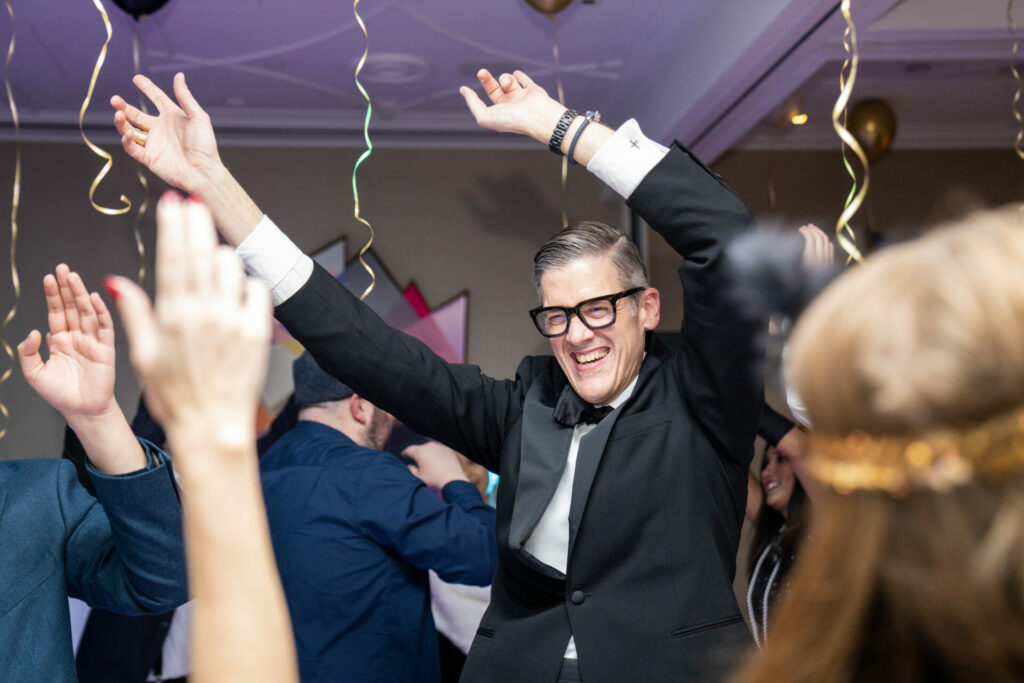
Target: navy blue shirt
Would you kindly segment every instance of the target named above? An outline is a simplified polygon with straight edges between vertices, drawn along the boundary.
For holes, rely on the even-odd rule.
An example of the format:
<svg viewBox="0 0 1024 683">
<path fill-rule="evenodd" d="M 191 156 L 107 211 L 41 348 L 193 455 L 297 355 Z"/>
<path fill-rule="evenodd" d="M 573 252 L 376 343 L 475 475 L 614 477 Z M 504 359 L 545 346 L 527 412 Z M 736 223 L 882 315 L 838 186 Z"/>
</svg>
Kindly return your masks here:
<svg viewBox="0 0 1024 683">
<path fill-rule="evenodd" d="M 359 446 L 340 432 L 320 423 L 301 421 L 266 452 L 259 463 L 273 545 L 295 634 L 302 681 L 436 681 L 440 678 L 437 639 L 431 615 L 427 568 L 448 582 L 489 586 L 498 560 L 494 532 L 495 513 L 471 483 L 456 481 L 444 486 L 441 499 L 410 472 L 396 455 Z"/>
</svg>

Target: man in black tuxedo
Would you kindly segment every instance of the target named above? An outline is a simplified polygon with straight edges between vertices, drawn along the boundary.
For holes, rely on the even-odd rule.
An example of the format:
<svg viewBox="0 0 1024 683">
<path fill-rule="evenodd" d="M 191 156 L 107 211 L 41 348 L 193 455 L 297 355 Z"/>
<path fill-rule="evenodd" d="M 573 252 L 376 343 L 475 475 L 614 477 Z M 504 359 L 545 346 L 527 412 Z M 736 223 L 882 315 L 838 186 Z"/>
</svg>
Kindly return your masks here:
<svg viewBox="0 0 1024 683">
<path fill-rule="evenodd" d="M 600 124 L 593 112 L 584 117 L 563 108 L 521 71 L 495 78 L 483 70 L 478 75 L 491 105 L 463 87 L 468 107 L 482 127 L 527 135 L 584 165 L 612 187 L 681 254 L 685 313 L 678 353 L 648 340 L 660 317 L 660 300 L 632 243 L 606 225 L 582 224 L 558 234 L 538 251 L 534 273 L 542 306 L 530 312 L 540 333 L 550 338 L 553 356 L 524 358 L 513 380 L 494 380 L 474 366 L 447 364 L 419 342 L 392 329 L 294 246 L 255 205 L 220 162 L 210 122 L 178 74 L 174 82 L 178 105 L 145 78 L 136 76 L 136 84 L 159 107 L 159 116 L 148 116 L 115 97 L 115 121 L 126 151 L 165 180 L 201 197 L 211 208 L 221 231 L 255 273 L 271 285 L 278 317 L 325 369 L 417 431 L 441 441 L 502 476 L 497 505 L 499 560 L 490 602 L 469 655 L 463 681 L 709 681 L 721 678 L 750 639 L 731 588 L 745 500 L 747 475 L 762 399 L 760 383 L 753 378 L 755 328 L 727 300 L 722 258 L 726 242 L 751 227 L 750 213 L 734 193 L 678 143 L 668 149 L 646 138 L 633 120 L 614 131 Z"/>
</svg>

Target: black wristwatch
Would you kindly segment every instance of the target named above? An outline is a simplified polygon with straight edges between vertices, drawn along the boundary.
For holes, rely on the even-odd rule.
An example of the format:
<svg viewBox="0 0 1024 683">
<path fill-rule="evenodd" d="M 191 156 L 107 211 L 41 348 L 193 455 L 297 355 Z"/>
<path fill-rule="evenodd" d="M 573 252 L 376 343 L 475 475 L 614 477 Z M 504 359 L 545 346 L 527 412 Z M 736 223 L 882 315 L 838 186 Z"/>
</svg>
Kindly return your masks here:
<svg viewBox="0 0 1024 683">
<path fill-rule="evenodd" d="M 558 155 L 562 155 L 561 146 L 567 131 L 572 122 L 578 115 L 576 111 L 568 108 L 562 115 L 556 125 L 549 142 L 549 149 L 554 153 Z"/>
</svg>

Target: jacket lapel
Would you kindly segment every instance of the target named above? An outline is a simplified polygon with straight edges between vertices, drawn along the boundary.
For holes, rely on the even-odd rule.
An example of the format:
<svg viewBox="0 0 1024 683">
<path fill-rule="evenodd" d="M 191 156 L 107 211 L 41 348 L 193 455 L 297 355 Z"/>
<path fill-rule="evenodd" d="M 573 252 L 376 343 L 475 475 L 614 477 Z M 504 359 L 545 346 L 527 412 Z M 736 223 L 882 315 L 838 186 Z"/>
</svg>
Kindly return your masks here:
<svg viewBox="0 0 1024 683">
<path fill-rule="evenodd" d="M 582 513 L 612 428 L 622 410 L 616 409 L 599 423 L 592 430 L 582 437 L 576 462 L 569 516 L 569 556 L 571 554 Z"/>
<path fill-rule="evenodd" d="M 553 495 L 564 470 L 574 430 L 557 422 L 553 417 L 554 405 L 559 394 L 552 387 L 551 376 L 544 374 L 532 384 L 525 398 L 522 419 L 522 440 L 519 472 L 509 529 L 509 546 L 515 550 L 520 550 L 537 524 Z"/>
<path fill-rule="evenodd" d="M 657 368 L 661 366 L 661 361 L 649 353 L 642 364 L 637 383 L 629 399 L 601 421 L 597 426 L 582 438 L 577 457 L 569 516 L 569 556 L 571 556 L 580 522 L 599 466 L 615 423 L 634 397 L 640 392 Z"/>
</svg>

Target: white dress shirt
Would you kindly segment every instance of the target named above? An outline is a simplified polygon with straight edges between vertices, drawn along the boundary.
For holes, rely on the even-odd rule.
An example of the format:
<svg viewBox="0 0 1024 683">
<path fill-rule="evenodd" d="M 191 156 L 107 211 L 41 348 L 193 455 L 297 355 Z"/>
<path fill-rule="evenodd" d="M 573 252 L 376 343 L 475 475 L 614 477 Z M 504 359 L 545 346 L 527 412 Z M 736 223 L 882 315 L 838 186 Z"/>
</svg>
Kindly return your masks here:
<svg viewBox="0 0 1024 683">
<path fill-rule="evenodd" d="M 571 505 L 575 469 L 580 445 L 582 438 L 596 427 L 596 424 L 580 424 L 575 426 L 564 470 L 552 498 L 533 531 L 524 544 L 524 549 L 535 558 L 565 574 L 567 570 L 569 539 L 569 513 Z M 638 379 L 638 375 L 609 405 L 614 409 L 625 403 L 631 395 Z M 574 640 L 571 636 L 564 657 L 575 660 L 577 656 Z"/>
<path fill-rule="evenodd" d="M 192 610 L 193 602 L 189 601 L 176 609 L 172 616 L 170 625 L 161 649 L 161 673 L 158 678 L 152 671 L 146 681 L 155 681 L 187 677 L 191 673 L 190 648 L 190 640 L 192 620 Z"/>
</svg>

